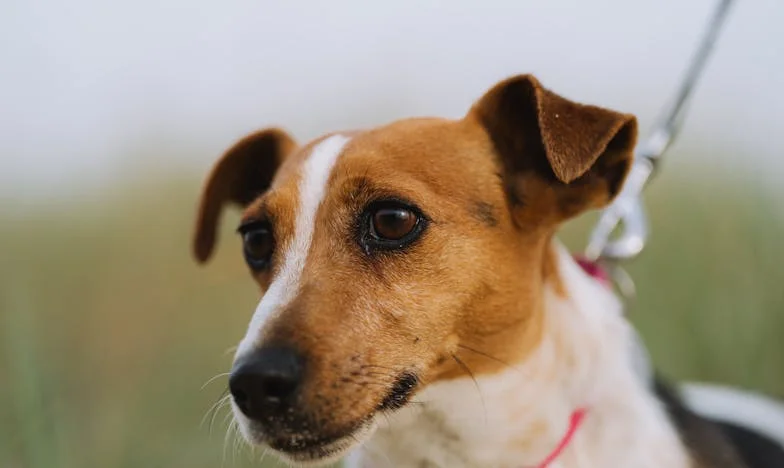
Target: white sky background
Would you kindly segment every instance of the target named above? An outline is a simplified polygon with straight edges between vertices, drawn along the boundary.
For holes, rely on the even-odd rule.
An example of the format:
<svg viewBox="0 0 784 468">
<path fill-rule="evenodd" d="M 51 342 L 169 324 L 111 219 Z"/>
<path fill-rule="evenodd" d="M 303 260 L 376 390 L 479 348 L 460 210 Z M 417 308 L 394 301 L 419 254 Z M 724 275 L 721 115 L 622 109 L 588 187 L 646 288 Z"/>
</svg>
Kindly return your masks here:
<svg viewBox="0 0 784 468">
<path fill-rule="evenodd" d="M 0 197 L 58 197 L 125 176 L 131 168 L 147 167 L 165 173 L 186 166 L 191 172 L 204 171 L 226 147 L 248 131 L 268 125 L 283 125 L 303 140 L 340 128 L 372 126 L 406 116 L 423 115 L 460 116 L 484 90 L 507 75 L 533 71 L 545 85 L 568 97 L 638 114 L 644 133 L 674 90 L 716 3 L 712 0 L 538 0 L 478 1 L 348 0 L 325 2 L 166 0 L 107 1 L 103 0 L 3 0 L 0 4 Z M 708 161 L 707 167 L 749 171 L 774 182 L 784 174 L 784 0 L 738 0 L 696 93 L 679 145 L 679 165 Z"/>
</svg>

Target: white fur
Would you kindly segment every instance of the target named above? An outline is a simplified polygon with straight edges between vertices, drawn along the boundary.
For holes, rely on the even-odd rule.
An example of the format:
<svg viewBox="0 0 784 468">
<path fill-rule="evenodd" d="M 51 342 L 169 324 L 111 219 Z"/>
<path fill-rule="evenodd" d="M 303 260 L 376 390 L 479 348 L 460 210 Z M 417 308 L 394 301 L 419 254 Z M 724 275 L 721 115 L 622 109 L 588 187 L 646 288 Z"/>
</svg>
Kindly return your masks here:
<svg viewBox="0 0 784 468">
<path fill-rule="evenodd" d="M 376 419 L 379 428 L 375 435 L 348 460 L 353 468 L 466 467 L 522 468 L 536 466 L 546 458 L 566 432 L 571 412 L 580 407 L 588 407 L 588 415 L 568 447 L 551 468 L 665 467 L 681 468 L 690 466 L 687 453 L 659 403 L 648 390 L 632 357 L 636 345 L 632 328 L 623 317 L 621 305 L 614 295 L 583 272 L 566 251 L 561 248 L 559 269 L 568 291 L 566 299 L 548 291 L 545 309 L 546 320 L 545 335 L 540 346 L 526 362 L 495 375 L 476 378 L 478 387 L 468 378 L 431 385 L 414 397 L 420 403 L 389 417 Z"/>
<path fill-rule="evenodd" d="M 337 134 L 327 138 L 315 146 L 303 165 L 299 187 L 299 205 L 295 221 L 294 235 L 282 254 L 282 266 L 258 305 L 251 320 L 246 334 L 237 348 L 236 357 L 242 356 L 252 349 L 269 317 L 287 305 L 296 295 L 299 289 L 299 282 L 306 262 L 306 258 L 311 245 L 315 224 L 316 213 L 326 192 L 326 186 L 333 168 L 349 139 L 350 138 Z"/>
<path fill-rule="evenodd" d="M 681 392 L 687 405 L 698 414 L 711 419 L 732 423 L 762 433 L 775 440 L 784 448 L 784 403 L 778 402 L 772 399 L 755 393 L 718 385 L 692 383 L 681 386 Z"/>
</svg>

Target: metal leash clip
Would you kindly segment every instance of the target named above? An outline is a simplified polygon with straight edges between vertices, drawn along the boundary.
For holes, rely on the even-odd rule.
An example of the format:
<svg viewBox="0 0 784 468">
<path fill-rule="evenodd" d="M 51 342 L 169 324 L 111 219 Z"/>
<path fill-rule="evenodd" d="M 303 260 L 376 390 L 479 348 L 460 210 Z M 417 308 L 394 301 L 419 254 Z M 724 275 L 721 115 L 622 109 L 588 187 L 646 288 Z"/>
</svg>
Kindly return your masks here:
<svg viewBox="0 0 784 468">
<path fill-rule="evenodd" d="M 655 159 L 637 156 L 621 192 L 612 203 L 602 213 L 599 220 L 590 237 L 584 256 L 590 261 L 600 263 L 606 268 L 615 285 L 626 300 L 631 301 L 636 297 L 636 289 L 632 278 L 619 262 L 634 258 L 643 250 L 649 234 L 647 217 L 642 200 L 642 189 L 655 169 Z M 612 234 L 620 228 L 620 233 L 616 238 L 611 239 Z"/>
<path fill-rule="evenodd" d="M 630 275 L 621 267 L 620 262 L 633 259 L 643 250 L 649 235 L 648 221 L 642 200 L 643 189 L 654 173 L 662 156 L 670 147 L 682 125 L 687 102 L 715 43 L 720 29 L 732 0 L 721 0 L 717 8 L 674 100 L 658 122 L 648 139 L 636 149 L 634 162 L 630 170 L 623 188 L 616 198 L 602 213 L 599 220 L 590 237 L 584 256 L 590 261 L 600 263 L 607 268 L 608 272 L 619 291 L 628 300 L 633 300 L 636 294 L 635 285 Z M 614 239 L 610 239 L 616 231 L 620 232 Z"/>
</svg>

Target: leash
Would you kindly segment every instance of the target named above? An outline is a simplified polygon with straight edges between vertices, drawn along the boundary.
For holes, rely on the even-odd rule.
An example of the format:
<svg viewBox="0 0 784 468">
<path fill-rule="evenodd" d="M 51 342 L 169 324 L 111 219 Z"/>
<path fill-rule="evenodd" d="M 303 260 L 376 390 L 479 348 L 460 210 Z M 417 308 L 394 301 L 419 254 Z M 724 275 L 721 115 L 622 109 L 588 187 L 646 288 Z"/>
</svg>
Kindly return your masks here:
<svg viewBox="0 0 784 468">
<path fill-rule="evenodd" d="M 713 49 L 731 4 L 733 0 L 720 0 L 709 23 L 706 31 L 689 67 L 681 85 L 668 109 L 664 112 L 646 141 L 635 149 L 635 160 L 619 195 L 602 213 L 591 235 L 583 256 L 575 255 L 575 260 L 587 274 L 608 288 L 616 287 L 628 302 L 635 297 L 635 288 L 633 280 L 620 263 L 637 257 L 645 247 L 649 232 L 647 218 L 642 201 L 642 191 L 652 177 L 663 155 L 671 146 L 683 125 L 687 103 Z M 548 468 L 566 449 L 588 414 L 588 408 L 578 408 L 571 414 L 567 432 L 553 450 L 536 468 Z M 644 346 L 637 337 L 643 361 L 647 359 Z M 610 238 L 618 229 L 620 234 L 614 239 Z M 647 361 L 641 365 L 647 368 Z"/>
<path fill-rule="evenodd" d="M 662 157 L 671 146 L 683 125 L 688 101 L 713 49 L 730 7 L 732 0 L 720 0 L 717 6 L 681 84 L 670 104 L 654 126 L 650 136 L 635 149 L 635 158 L 623 188 L 617 197 L 602 213 L 590 237 L 584 253 L 586 261 L 602 264 L 608 271 L 620 293 L 627 301 L 635 297 L 635 288 L 633 280 L 619 264 L 623 261 L 630 260 L 638 256 L 644 248 L 649 234 L 649 226 L 642 199 L 642 191 L 654 174 L 661 161 Z M 617 237 L 610 239 L 615 231 L 619 231 Z"/>
</svg>

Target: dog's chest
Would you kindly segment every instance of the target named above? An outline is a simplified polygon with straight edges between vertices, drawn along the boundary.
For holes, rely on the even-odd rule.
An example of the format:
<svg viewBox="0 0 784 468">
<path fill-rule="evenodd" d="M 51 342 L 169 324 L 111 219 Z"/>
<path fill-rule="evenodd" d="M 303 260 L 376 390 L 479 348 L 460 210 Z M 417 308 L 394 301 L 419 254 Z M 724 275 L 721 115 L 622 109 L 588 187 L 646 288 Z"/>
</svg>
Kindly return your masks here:
<svg viewBox="0 0 784 468">
<path fill-rule="evenodd" d="M 446 467 L 463 468 L 537 468 L 558 443 L 549 434 L 561 428 L 549 427 L 547 421 L 513 415 L 513 411 L 505 418 L 497 418 L 491 421 L 468 419 L 457 425 L 457 417 L 466 413 L 446 415 L 438 411 L 424 409 L 415 417 L 403 423 L 396 422 L 393 427 L 380 429 L 361 451 L 349 468 L 442 468 Z M 658 430 L 647 422 L 643 428 L 626 427 L 615 430 L 603 430 L 609 425 L 614 425 L 616 415 L 604 414 L 583 426 L 564 452 L 547 468 L 602 468 L 612 466 L 635 468 L 658 468 L 664 466 L 675 468 L 687 468 L 689 462 L 674 434 Z M 639 433 L 648 433 L 640 438 Z"/>
<path fill-rule="evenodd" d="M 537 386 L 535 376 L 524 369 L 511 369 L 498 375 L 477 378 L 476 382 L 467 378 L 434 385 L 415 397 L 417 402 L 400 412 L 378 420 L 380 428 L 356 456 L 351 468 L 417 468 L 434 467 L 535 468 L 552 453 L 568 430 L 570 417 L 575 408 L 560 388 Z M 607 467 L 654 468 L 662 467 L 685 468 L 689 465 L 688 458 L 674 430 L 653 396 L 644 391 L 629 371 L 612 383 L 613 393 L 595 401 L 584 422 L 566 448 L 548 468 L 603 468 Z"/>
<path fill-rule="evenodd" d="M 519 372 L 511 371 L 504 375 L 477 379 L 476 383 L 470 379 L 461 379 L 429 388 L 415 399 L 421 402 L 391 417 L 379 419 L 380 428 L 363 449 L 356 467 L 369 468 L 392 466 L 404 468 L 445 467 L 485 467 L 512 468 L 534 466 L 549 453 L 557 442 L 557 435 L 566 430 L 568 412 L 565 408 L 556 407 L 546 399 L 513 398 L 525 394 L 524 377 Z M 541 415 L 563 412 L 565 416 L 554 423 Z"/>
<path fill-rule="evenodd" d="M 394 461 L 394 466 L 404 467 L 431 468 L 450 466 L 473 466 L 472 453 L 475 442 L 467 437 L 466 431 L 451 426 L 449 421 L 441 413 L 425 408 L 411 423 L 398 427 L 380 430 L 366 448 L 367 460 L 376 460 L 388 458 Z M 368 468 L 373 467 L 376 463 L 371 463 L 367 465 L 359 465 Z"/>
</svg>

